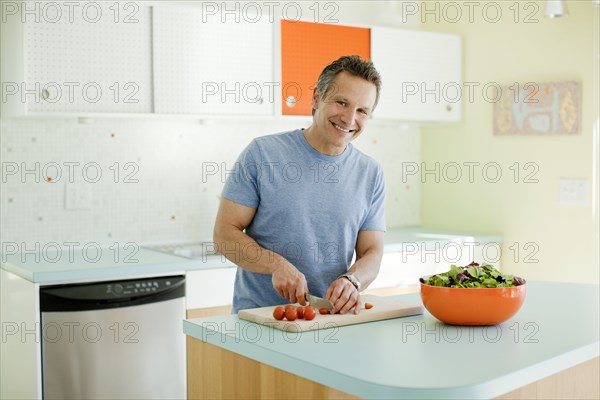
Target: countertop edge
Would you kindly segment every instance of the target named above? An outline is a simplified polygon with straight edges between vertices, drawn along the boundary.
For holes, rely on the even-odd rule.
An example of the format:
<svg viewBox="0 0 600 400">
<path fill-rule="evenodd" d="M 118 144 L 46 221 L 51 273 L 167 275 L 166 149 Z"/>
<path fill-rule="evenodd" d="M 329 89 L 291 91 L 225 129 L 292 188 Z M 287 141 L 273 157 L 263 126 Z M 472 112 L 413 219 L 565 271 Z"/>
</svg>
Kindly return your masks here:
<svg viewBox="0 0 600 400">
<path fill-rule="evenodd" d="M 442 399 L 493 398 L 507 393 L 592 359 L 600 355 L 600 342 L 596 342 L 528 367 L 491 380 L 487 382 L 481 382 L 466 386 L 438 388 L 400 388 L 357 379 L 321 366 L 292 358 L 283 354 L 261 347 L 257 347 L 236 337 L 210 330 L 189 320 L 183 320 L 183 330 L 185 334 L 203 342 L 208 343 L 237 354 L 344 392 L 365 398 L 376 398 L 389 399 L 401 397 L 420 399 Z"/>
<path fill-rule="evenodd" d="M 6 271 L 10 272 L 26 280 L 33 283 L 38 283 L 40 282 L 36 282 L 34 277 L 34 273 L 33 273 L 22 268 L 20 268 L 12 264 L 8 263 L 3 263 L 1 266 L 2 269 Z"/>
<path fill-rule="evenodd" d="M 600 356 L 600 341 L 596 342 L 528 367 L 498 378 L 484 385 L 493 385 L 493 388 L 488 388 L 483 392 L 478 392 L 477 395 L 488 398 L 497 397 L 555 374 L 573 367 Z"/>
<path fill-rule="evenodd" d="M 116 264 L 113 266 L 109 266 L 90 268 L 84 268 L 76 270 L 42 271 L 31 271 L 9 262 L 2 263 L 1 268 L 33 283 L 43 285 L 70 282 L 83 282 L 92 280 L 99 281 L 103 280 L 126 279 L 130 279 L 152 275 L 170 275 L 183 274 L 187 271 L 195 271 L 215 269 L 232 268 L 236 267 L 233 263 L 229 262 L 217 261 L 222 257 L 218 256 L 210 256 L 208 260 L 191 260 L 176 256 L 172 256 L 173 261 L 167 262 L 139 263 L 131 263 L 130 265 Z"/>
</svg>

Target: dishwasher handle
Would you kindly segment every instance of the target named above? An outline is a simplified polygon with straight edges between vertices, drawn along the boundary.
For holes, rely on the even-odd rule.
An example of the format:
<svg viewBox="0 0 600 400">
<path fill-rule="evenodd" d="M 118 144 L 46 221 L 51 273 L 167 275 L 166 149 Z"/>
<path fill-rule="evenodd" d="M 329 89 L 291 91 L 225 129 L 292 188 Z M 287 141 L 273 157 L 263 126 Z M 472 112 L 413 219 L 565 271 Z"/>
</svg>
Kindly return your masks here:
<svg viewBox="0 0 600 400">
<path fill-rule="evenodd" d="M 185 276 L 170 276 L 168 277 L 151 278 L 117 281 L 97 282 L 89 284 L 74 284 L 44 287 L 40 289 L 40 312 L 93 310 L 134 306 L 169 300 L 185 296 Z"/>
</svg>

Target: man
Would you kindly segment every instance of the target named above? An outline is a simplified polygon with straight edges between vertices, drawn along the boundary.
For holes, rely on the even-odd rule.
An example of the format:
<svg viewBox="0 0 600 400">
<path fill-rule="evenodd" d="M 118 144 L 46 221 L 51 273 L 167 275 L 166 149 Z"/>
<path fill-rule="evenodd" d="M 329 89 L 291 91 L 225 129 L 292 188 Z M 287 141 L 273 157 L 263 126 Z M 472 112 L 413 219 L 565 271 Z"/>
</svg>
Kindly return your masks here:
<svg viewBox="0 0 600 400">
<path fill-rule="evenodd" d="M 327 298 L 334 304 L 334 313 L 359 312 L 362 307 L 360 291 L 368 286 L 377 276 L 383 252 L 385 189 L 382 169 L 376 162 L 353 147 L 350 142 L 361 135 L 378 101 L 381 79 L 372 63 L 357 56 L 345 56 L 328 65 L 319 76 L 312 98 L 313 122 L 309 128 L 256 138 L 240 155 L 234 174 L 230 175 L 224 187 L 214 230 L 214 240 L 219 251 L 239 266 L 236 277 L 232 313 L 244 309 L 288 303 L 306 304 L 305 293 Z M 355 252 L 357 260 L 348 268 Z"/>
</svg>

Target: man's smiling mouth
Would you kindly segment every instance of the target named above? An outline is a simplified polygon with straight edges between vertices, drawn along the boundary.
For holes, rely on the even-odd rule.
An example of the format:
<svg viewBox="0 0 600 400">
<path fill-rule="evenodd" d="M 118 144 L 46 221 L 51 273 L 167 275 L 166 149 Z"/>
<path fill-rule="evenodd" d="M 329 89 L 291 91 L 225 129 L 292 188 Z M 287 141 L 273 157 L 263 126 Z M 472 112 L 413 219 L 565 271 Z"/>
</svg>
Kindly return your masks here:
<svg viewBox="0 0 600 400">
<path fill-rule="evenodd" d="M 356 131 L 354 128 L 354 130 L 350 129 L 345 129 L 341 127 L 333 122 L 330 121 L 331 123 L 336 129 L 341 131 L 345 133 L 352 133 Z"/>
</svg>

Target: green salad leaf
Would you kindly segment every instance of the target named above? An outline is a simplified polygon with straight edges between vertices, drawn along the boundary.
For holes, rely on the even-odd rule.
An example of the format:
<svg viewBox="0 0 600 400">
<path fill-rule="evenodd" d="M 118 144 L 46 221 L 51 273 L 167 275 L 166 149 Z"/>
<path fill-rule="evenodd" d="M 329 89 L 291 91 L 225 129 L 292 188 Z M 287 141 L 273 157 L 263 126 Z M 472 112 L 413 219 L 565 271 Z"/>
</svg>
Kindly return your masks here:
<svg viewBox="0 0 600 400">
<path fill-rule="evenodd" d="M 525 284 L 525 280 L 519 277 L 503 273 L 488 264 L 483 265 L 473 262 L 466 266 L 451 265 L 450 271 L 444 273 L 433 275 L 426 279 L 421 278 L 421 282 L 428 285 L 456 288 L 495 288 L 519 286 Z"/>
</svg>

